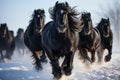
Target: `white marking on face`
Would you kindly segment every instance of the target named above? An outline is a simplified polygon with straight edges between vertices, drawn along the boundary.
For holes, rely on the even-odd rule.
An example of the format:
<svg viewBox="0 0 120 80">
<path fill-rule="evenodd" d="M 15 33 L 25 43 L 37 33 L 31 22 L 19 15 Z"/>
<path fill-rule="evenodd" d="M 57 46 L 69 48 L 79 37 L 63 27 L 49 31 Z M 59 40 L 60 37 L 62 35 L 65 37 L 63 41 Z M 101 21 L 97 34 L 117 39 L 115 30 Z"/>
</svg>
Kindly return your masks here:
<svg viewBox="0 0 120 80">
<path fill-rule="evenodd" d="M 37 15 L 38 19 L 40 16 L 41 15 Z"/>
<path fill-rule="evenodd" d="M 65 11 L 61 10 L 61 14 L 63 14 L 63 12 Z"/>
</svg>

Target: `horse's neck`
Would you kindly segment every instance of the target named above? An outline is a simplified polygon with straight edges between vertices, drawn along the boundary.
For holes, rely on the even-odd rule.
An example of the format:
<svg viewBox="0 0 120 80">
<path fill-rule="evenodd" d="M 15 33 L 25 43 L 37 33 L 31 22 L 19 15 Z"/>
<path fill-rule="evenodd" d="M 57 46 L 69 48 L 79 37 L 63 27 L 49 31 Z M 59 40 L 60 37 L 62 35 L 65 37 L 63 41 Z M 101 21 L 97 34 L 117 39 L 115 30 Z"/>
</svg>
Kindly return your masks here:
<svg viewBox="0 0 120 80">
<path fill-rule="evenodd" d="M 97 28 L 101 33 L 101 30 L 102 26 L 103 26 L 101 22 L 100 22 L 97 27 Z"/>
<path fill-rule="evenodd" d="M 27 29 L 28 35 L 33 35 L 34 31 L 34 23 L 33 22 L 31 23 L 30 24 Z"/>
</svg>

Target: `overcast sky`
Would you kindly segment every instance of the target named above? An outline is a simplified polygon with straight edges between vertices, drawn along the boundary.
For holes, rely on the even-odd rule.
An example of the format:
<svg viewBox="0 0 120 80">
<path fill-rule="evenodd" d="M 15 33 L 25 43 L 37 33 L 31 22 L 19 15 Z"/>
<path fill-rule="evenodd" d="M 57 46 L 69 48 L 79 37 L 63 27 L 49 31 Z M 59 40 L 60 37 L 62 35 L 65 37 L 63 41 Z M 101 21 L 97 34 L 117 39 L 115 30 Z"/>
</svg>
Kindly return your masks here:
<svg viewBox="0 0 120 80">
<path fill-rule="evenodd" d="M 16 35 L 17 28 L 18 29 L 20 27 L 26 29 L 26 28 L 29 23 L 30 18 L 31 20 L 31 16 L 34 10 L 35 9 L 39 9 L 37 8 L 44 9 L 45 11 L 46 18 L 45 20 L 46 22 L 50 21 L 50 17 L 48 11 L 49 8 L 54 6 L 54 5 L 57 0 L 0 0 L 0 23 L 7 23 L 9 28 L 10 29 L 14 30 Z M 99 14 L 98 16 L 96 12 L 98 12 L 100 9 L 100 7 L 105 8 L 109 7 L 112 2 L 116 0 L 59 0 L 59 2 L 63 2 L 67 1 L 71 7 L 77 6 L 77 10 L 80 12 L 83 11 L 87 11 L 91 13 L 92 17 L 93 23 L 99 22 Z"/>
</svg>

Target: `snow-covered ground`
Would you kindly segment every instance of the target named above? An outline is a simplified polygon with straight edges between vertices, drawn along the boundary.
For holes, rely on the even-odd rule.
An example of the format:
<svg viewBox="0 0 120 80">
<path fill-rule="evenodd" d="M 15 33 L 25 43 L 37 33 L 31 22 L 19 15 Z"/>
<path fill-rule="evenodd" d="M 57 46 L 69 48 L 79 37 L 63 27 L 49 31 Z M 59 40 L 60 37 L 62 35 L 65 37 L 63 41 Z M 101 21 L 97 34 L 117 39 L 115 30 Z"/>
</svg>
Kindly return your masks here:
<svg viewBox="0 0 120 80">
<path fill-rule="evenodd" d="M 16 52 L 15 52 L 12 58 L 13 58 L 12 61 L 9 61 L 5 63 L 0 63 L 0 80 L 53 80 L 53 75 L 51 73 L 51 68 L 49 63 L 45 64 L 43 64 L 43 70 L 38 72 L 35 70 L 33 65 L 32 64 L 31 52 L 30 54 L 20 55 Z M 63 75 L 61 79 L 62 80 L 120 80 L 120 52 L 117 52 L 113 51 L 113 53 L 111 61 L 107 63 L 103 63 L 103 65 L 96 64 L 98 63 L 96 62 L 94 63 L 90 69 L 89 69 L 78 59 L 77 54 L 75 55 L 74 62 L 74 68 L 72 73 L 70 77 L 69 75 L 68 77 Z"/>
</svg>

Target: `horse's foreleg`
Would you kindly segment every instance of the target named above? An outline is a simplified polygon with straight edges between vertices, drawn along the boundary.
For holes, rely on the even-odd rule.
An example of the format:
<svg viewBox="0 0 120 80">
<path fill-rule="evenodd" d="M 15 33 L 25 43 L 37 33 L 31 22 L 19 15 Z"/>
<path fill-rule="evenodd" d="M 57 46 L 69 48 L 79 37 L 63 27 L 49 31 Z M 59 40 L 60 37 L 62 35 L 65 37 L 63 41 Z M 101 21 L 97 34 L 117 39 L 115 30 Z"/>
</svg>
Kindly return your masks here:
<svg viewBox="0 0 120 80">
<path fill-rule="evenodd" d="M 21 53 L 20 48 L 16 48 L 18 49 L 18 53 L 21 55 Z"/>
<path fill-rule="evenodd" d="M 92 50 L 91 53 L 91 59 L 92 63 L 95 62 L 95 50 Z"/>
<path fill-rule="evenodd" d="M 73 68 L 73 62 L 74 54 L 75 53 L 71 52 L 69 53 L 65 56 L 65 57 L 64 61 L 62 65 L 62 68 L 65 74 L 66 75 L 70 75 Z"/>
<path fill-rule="evenodd" d="M 83 59 L 84 61 L 84 55 L 82 54 L 82 50 L 80 49 L 77 50 L 79 51 L 78 54 L 79 59 Z"/>
<path fill-rule="evenodd" d="M 47 59 L 45 53 L 44 49 L 43 51 L 42 49 L 42 55 L 40 57 L 41 61 L 47 63 Z"/>
<path fill-rule="evenodd" d="M 42 68 L 41 64 L 41 60 L 39 58 L 40 54 L 39 51 L 32 51 L 33 56 L 32 54 L 32 56 L 34 60 L 34 63 L 36 70 L 41 70 Z"/>
<path fill-rule="evenodd" d="M 111 47 L 109 48 L 108 49 L 108 55 L 105 56 L 105 62 L 106 62 L 110 61 L 112 53 L 112 47 Z"/>
<path fill-rule="evenodd" d="M 1 57 L 0 62 L 2 62 L 4 58 L 4 55 L 3 57 L 2 51 L 0 51 Z"/>
<path fill-rule="evenodd" d="M 52 73 L 57 80 L 60 78 L 61 78 L 62 74 L 61 69 L 59 65 L 58 58 L 57 57 L 55 58 L 56 57 L 52 55 L 54 54 L 48 51 L 46 50 L 48 49 L 45 50 L 48 57 L 50 61 L 50 63 L 52 67 Z M 57 54 L 56 52 L 55 54 Z"/>
<path fill-rule="evenodd" d="M 21 50 L 23 51 L 23 56 L 25 53 L 25 49 Z"/>
<path fill-rule="evenodd" d="M 82 56 L 83 54 L 84 62 L 87 60 L 91 63 L 91 60 L 89 56 L 88 55 L 88 50 L 86 48 L 82 48 L 81 51 Z"/>
<path fill-rule="evenodd" d="M 51 61 L 52 69 L 52 73 L 56 79 L 57 79 L 61 78 L 62 74 L 61 69 L 59 65 L 58 59 L 54 59 L 52 60 Z"/>
</svg>

